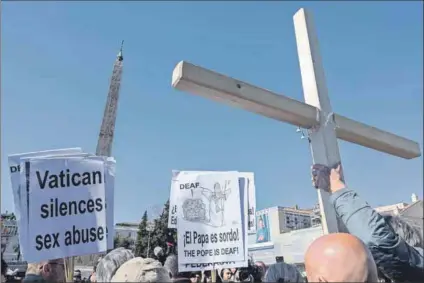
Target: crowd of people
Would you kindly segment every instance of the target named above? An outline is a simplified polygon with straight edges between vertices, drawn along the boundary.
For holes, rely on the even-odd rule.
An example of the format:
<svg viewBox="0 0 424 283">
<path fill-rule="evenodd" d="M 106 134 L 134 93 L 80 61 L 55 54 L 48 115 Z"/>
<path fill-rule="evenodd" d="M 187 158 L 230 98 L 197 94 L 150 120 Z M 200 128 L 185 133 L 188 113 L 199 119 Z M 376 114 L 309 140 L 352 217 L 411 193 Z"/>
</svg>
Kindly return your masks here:
<svg viewBox="0 0 424 283">
<path fill-rule="evenodd" d="M 354 191 L 345 185 L 340 165 L 330 168 L 320 165 L 313 165 L 312 170 L 313 182 L 316 188 L 327 189 L 331 194 L 330 198 L 338 217 L 346 231 L 324 235 L 315 240 L 307 249 L 304 258 L 306 277 L 303 277 L 295 265 L 283 262 L 278 262 L 267 266 L 262 262 L 249 262 L 249 267 L 216 269 L 214 277 L 211 271 L 195 272 L 178 272 L 178 257 L 169 251 L 164 253 L 160 250 L 155 250 L 153 258 L 135 257 L 130 250 L 123 248 L 114 249 L 98 261 L 90 276 L 84 281 L 91 282 L 173 282 L 210 283 L 215 276 L 215 282 L 404 282 L 424 282 L 423 233 L 400 217 L 394 216 L 382 216 L 374 210 Z M 29 283 L 40 282 L 65 282 L 64 260 L 52 260 L 45 262 L 29 265 L 23 282 Z M 74 281 L 83 281 L 79 278 Z"/>
</svg>

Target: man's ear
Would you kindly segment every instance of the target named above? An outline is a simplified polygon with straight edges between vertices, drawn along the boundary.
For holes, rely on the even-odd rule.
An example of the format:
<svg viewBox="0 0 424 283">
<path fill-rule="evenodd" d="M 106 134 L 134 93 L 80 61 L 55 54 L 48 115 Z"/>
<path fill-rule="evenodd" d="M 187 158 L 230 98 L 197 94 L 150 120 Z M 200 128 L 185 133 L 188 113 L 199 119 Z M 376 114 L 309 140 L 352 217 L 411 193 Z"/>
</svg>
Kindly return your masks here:
<svg viewBox="0 0 424 283">
<path fill-rule="evenodd" d="M 46 263 L 45 262 L 42 266 L 42 273 L 46 274 L 50 274 L 51 272 L 51 268 L 50 264 Z"/>
</svg>

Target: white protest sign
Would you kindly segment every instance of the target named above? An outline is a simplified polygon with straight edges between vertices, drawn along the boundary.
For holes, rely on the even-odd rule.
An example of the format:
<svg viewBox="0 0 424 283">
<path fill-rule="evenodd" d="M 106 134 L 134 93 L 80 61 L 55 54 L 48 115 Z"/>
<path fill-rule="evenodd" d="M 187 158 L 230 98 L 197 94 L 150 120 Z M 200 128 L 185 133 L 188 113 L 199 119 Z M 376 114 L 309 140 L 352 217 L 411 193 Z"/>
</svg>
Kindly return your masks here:
<svg viewBox="0 0 424 283">
<path fill-rule="evenodd" d="M 14 201 L 14 210 L 18 227 L 22 219 L 20 213 L 23 212 L 21 205 L 21 197 L 20 174 L 20 159 L 23 158 L 35 157 L 46 156 L 52 156 L 73 154 L 77 154 L 82 152 L 82 148 L 67 148 L 65 149 L 59 149 L 42 151 L 25 153 L 15 154 L 8 156 L 8 161 L 10 172 L 11 185 L 12 189 L 12 193 Z M 19 241 L 23 243 L 22 235 L 26 235 L 26 231 L 19 231 L 18 235 L 19 237 Z M 26 215 L 26 212 L 23 213 Z"/>
<path fill-rule="evenodd" d="M 77 154 L 72 154 L 60 156 L 56 156 L 28 158 L 21 158 L 21 168 L 25 168 L 25 164 L 27 161 L 41 159 L 52 159 L 63 158 L 74 159 L 76 158 L 80 160 L 83 158 L 89 158 L 93 160 L 98 160 L 105 163 L 105 177 L 106 193 L 105 208 L 107 208 L 107 227 L 114 227 L 114 195 L 115 173 L 116 162 L 113 157 L 97 156 L 92 155 L 87 153 L 81 153 Z M 24 208 L 28 207 L 28 205 L 30 194 L 29 190 L 26 191 L 25 184 L 21 185 L 22 189 L 22 193 L 21 200 L 22 202 L 21 207 Z M 114 249 L 114 238 L 115 232 L 113 228 L 107 228 L 107 243 L 108 249 Z M 23 213 L 21 213 L 22 217 L 22 224 L 21 228 L 23 232 L 28 227 L 28 221 L 26 215 Z M 20 238 L 21 247 L 24 247 L 28 241 L 26 237 L 27 233 L 23 233 L 23 234 Z M 21 253 L 23 258 L 26 259 L 22 248 Z M 26 208 L 22 210 L 27 211 Z M 26 223 L 27 225 L 23 225 Z"/>
<path fill-rule="evenodd" d="M 244 260 L 240 261 L 213 262 L 207 263 L 193 263 L 179 264 L 178 269 L 179 272 L 199 271 L 219 269 L 222 268 L 239 268 L 248 266 L 248 257 L 246 256 L 248 253 L 247 237 L 248 219 L 246 216 L 248 215 L 247 200 L 247 186 L 244 185 L 248 181 L 244 178 L 239 178 L 239 184 L 241 211 L 242 220 L 243 226 L 243 240 L 245 257 Z"/>
<path fill-rule="evenodd" d="M 190 174 L 204 174 L 225 173 L 221 171 L 182 171 L 172 170 L 172 176 L 170 194 L 170 208 L 168 222 L 168 228 L 177 229 L 177 218 L 178 202 L 177 202 L 179 190 L 177 183 L 179 176 L 184 176 Z M 254 177 L 254 173 L 249 172 L 245 172 L 229 171 L 230 173 L 239 173 L 239 178 L 243 178 L 247 179 L 245 185 L 247 189 L 248 199 L 248 208 L 249 218 L 248 233 L 255 233 L 256 231 L 255 219 L 256 203 L 255 188 Z"/>
<path fill-rule="evenodd" d="M 178 202 L 182 204 L 180 209 L 177 210 L 178 216 L 177 227 L 179 236 L 178 239 L 178 262 L 182 264 L 205 263 L 231 261 L 243 261 L 245 257 L 243 238 L 243 228 L 242 217 L 240 207 L 240 197 L 238 173 L 227 173 L 201 174 L 191 174 L 184 176 L 179 176 L 177 183 L 180 189 Z"/>
<path fill-rule="evenodd" d="M 38 158 L 29 160 L 22 164 L 21 169 L 21 184 L 26 184 L 26 199 L 28 206 L 27 223 L 27 243 L 24 247 L 25 259 L 31 262 L 38 262 L 44 260 L 103 252 L 107 250 L 107 241 L 106 228 L 113 229 L 113 227 L 107 227 L 107 218 L 114 216 L 107 213 L 106 204 L 106 189 L 105 160 L 98 157 L 57 157 L 44 159 Z"/>
</svg>

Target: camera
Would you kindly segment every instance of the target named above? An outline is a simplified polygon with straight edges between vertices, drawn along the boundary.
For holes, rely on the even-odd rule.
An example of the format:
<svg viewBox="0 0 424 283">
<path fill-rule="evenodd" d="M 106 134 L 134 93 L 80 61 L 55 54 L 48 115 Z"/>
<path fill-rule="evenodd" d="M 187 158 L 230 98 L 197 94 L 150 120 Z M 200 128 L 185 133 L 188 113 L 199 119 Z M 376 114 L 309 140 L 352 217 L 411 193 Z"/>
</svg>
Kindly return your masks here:
<svg viewBox="0 0 424 283">
<path fill-rule="evenodd" d="M 254 264 L 252 260 L 249 260 L 248 263 L 248 267 L 239 268 L 239 280 L 242 282 L 261 282 L 261 278 L 262 276 L 260 268 Z"/>
<path fill-rule="evenodd" d="M 276 260 L 277 264 L 279 262 L 284 262 L 284 256 L 276 256 Z"/>
</svg>

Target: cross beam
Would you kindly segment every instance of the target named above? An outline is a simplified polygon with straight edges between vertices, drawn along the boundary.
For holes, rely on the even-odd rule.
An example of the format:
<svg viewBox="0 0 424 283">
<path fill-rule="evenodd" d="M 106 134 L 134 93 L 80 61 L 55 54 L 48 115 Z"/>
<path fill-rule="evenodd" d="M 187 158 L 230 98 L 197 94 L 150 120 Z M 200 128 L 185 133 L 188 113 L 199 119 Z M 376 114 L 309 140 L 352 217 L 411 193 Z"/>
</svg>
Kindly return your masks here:
<svg viewBox="0 0 424 283">
<path fill-rule="evenodd" d="M 340 161 L 337 138 L 395 156 L 407 159 L 411 159 L 421 156 L 419 143 L 333 113 L 327 91 L 324 72 L 320 56 L 317 37 L 312 22 L 312 17 L 304 9 L 300 9 L 294 16 L 295 31 L 305 103 L 272 92 L 183 61 L 177 64 L 172 74 L 172 86 L 180 90 L 189 92 L 287 123 L 310 130 L 309 133 L 313 162 L 330 165 Z M 324 233 L 338 232 L 337 219 L 333 208 L 328 201 L 329 196 L 325 191 L 319 190 L 318 195 L 321 211 Z"/>
<path fill-rule="evenodd" d="M 280 95 L 268 90 L 260 88 L 184 61 L 180 61 L 177 65 L 174 70 L 172 78 L 172 86 L 179 90 L 193 93 L 220 102 L 246 110 L 277 120 L 307 129 L 319 126 L 320 117 L 318 108 L 298 101 L 283 95 Z M 326 119 L 331 118 L 335 121 L 337 138 L 406 159 L 412 159 L 421 156 L 419 144 L 411 140 L 402 137 L 359 122 L 334 113 L 333 115 L 325 117 Z"/>
</svg>

